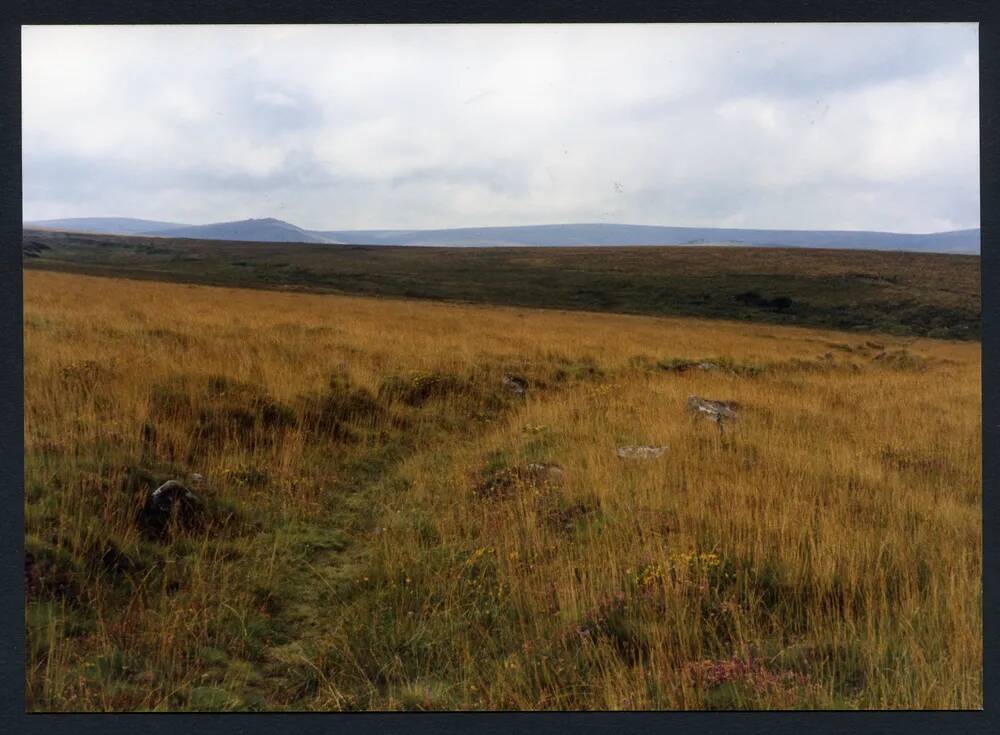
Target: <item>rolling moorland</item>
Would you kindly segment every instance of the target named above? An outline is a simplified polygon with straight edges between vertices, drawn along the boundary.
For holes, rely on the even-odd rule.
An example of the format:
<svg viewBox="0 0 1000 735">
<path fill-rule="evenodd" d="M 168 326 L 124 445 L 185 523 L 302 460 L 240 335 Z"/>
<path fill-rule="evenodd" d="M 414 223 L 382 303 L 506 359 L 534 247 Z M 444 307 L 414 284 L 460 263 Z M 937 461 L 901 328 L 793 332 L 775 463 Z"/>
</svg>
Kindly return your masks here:
<svg viewBox="0 0 1000 735">
<path fill-rule="evenodd" d="M 981 401 L 977 258 L 893 254 L 689 249 L 620 250 L 585 261 L 574 250 L 469 252 L 201 243 L 26 233 L 24 286 L 27 705 L 31 711 L 160 710 L 979 708 L 982 701 Z M 162 516 L 149 512 L 150 489 L 173 477 L 197 494 Z M 691 395 L 730 403 L 721 423 L 687 407 Z M 360 296 L 273 290 L 352 291 Z M 395 296 L 490 302 L 442 303 Z M 826 331 L 825 322 L 864 331 Z M 592 312 L 647 311 L 651 316 Z"/>
<path fill-rule="evenodd" d="M 24 266 L 28 268 L 218 285 L 497 304 L 501 305 L 671 316 L 691 316 L 952 339 L 979 339 L 981 313 L 979 256 L 903 252 L 731 247 L 450 248 L 249 243 L 73 233 L 25 229 L 23 239 Z"/>
</svg>

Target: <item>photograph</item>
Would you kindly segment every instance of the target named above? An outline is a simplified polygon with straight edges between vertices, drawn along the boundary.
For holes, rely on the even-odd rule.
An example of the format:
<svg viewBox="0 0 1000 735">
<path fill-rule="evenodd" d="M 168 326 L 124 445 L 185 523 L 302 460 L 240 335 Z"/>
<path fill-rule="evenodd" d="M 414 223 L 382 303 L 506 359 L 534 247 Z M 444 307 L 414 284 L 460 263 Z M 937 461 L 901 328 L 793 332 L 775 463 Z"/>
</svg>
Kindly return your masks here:
<svg viewBox="0 0 1000 735">
<path fill-rule="evenodd" d="M 24 713 L 328 712 L 977 711 L 984 709 L 983 401 L 980 161 L 980 25 L 975 22 L 842 22 L 830 23 L 589 23 L 21 25 L 21 251 L 23 302 L 23 621 Z"/>
</svg>

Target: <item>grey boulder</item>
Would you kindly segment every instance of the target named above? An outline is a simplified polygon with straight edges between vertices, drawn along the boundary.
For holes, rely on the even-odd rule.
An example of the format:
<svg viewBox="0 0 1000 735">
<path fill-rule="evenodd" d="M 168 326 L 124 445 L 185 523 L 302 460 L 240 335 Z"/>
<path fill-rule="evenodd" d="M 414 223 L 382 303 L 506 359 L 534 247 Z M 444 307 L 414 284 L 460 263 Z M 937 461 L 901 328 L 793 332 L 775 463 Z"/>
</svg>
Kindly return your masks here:
<svg viewBox="0 0 1000 735">
<path fill-rule="evenodd" d="M 725 419 L 735 419 L 738 406 L 735 402 L 728 402 L 705 399 L 697 396 L 690 396 L 687 401 L 687 407 L 689 411 L 714 421 L 720 423 Z"/>
</svg>

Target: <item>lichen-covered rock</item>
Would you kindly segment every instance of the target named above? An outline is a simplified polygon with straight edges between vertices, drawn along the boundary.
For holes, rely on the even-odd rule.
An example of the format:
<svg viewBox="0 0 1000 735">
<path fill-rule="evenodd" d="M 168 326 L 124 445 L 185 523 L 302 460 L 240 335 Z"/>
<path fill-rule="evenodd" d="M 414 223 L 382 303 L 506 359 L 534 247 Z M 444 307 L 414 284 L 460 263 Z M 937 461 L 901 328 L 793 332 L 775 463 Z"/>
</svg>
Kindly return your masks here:
<svg viewBox="0 0 1000 735">
<path fill-rule="evenodd" d="M 738 406 L 735 402 L 728 402 L 705 399 L 697 396 L 690 396 L 687 401 L 687 408 L 697 415 L 701 415 L 720 424 L 725 419 L 735 419 Z"/>
<path fill-rule="evenodd" d="M 563 470 L 559 465 L 550 463 L 530 463 L 525 466 L 525 473 L 528 479 L 536 483 L 557 483 L 562 481 L 564 474 Z"/>
<path fill-rule="evenodd" d="M 650 459 L 658 457 L 664 454 L 669 448 L 665 445 L 656 446 L 644 445 L 638 446 L 625 446 L 617 448 L 617 457 L 624 459 Z"/>
</svg>

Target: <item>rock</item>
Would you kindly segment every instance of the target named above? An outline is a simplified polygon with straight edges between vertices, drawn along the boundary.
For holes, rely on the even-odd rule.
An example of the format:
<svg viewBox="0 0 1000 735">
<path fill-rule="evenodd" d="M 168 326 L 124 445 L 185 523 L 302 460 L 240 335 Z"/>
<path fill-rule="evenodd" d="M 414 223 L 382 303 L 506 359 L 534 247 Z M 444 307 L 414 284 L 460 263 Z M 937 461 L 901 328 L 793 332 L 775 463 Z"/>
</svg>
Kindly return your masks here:
<svg viewBox="0 0 1000 735">
<path fill-rule="evenodd" d="M 175 503 L 179 501 L 182 503 L 197 503 L 197 499 L 193 492 L 180 482 L 176 480 L 168 480 L 150 493 L 149 500 L 149 505 L 156 510 L 166 511 L 170 511 Z"/>
<path fill-rule="evenodd" d="M 656 446 L 642 445 L 640 446 L 625 446 L 617 448 L 617 457 L 624 459 L 649 459 L 658 457 L 665 453 L 668 448 L 666 445 Z"/>
<path fill-rule="evenodd" d="M 720 424 L 723 419 L 731 419 L 736 417 L 736 411 L 738 404 L 731 402 L 727 402 L 704 399 L 697 396 L 690 396 L 687 401 L 687 408 L 691 411 L 704 416 Z"/>
<path fill-rule="evenodd" d="M 505 375 L 502 380 L 502 383 L 504 387 L 519 395 L 525 395 L 527 388 L 527 381 L 517 376 L 509 375 Z"/>
<path fill-rule="evenodd" d="M 187 523 L 194 519 L 201 507 L 199 499 L 187 486 L 176 480 L 168 480 L 148 494 L 145 504 L 139 516 L 139 525 L 150 535 L 161 535 L 166 531 L 172 517 L 176 516 L 182 523 Z"/>
<path fill-rule="evenodd" d="M 717 370 L 719 367 L 717 364 L 710 361 L 706 361 L 698 364 L 698 368 L 705 371 Z"/>
</svg>

